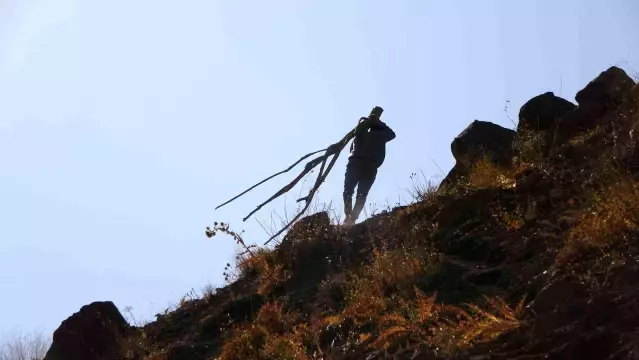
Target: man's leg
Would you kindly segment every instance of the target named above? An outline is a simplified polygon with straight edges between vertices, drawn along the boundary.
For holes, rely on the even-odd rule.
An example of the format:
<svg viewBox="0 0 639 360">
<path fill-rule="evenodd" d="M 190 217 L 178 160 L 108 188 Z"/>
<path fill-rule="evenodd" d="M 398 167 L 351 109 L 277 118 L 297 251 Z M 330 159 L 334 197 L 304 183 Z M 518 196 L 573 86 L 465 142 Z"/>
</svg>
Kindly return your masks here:
<svg viewBox="0 0 639 360">
<path fill-rule="evenodd" d="M 357 192 L 356 201 L 353 209 L 351 215 L 351 221 L 354 223 L 359 216 L 365 205 L 367 196 L 375 180 L 377 172 L 376 164 L 372 163 L 361 166 L 360 173 L 360 177 L 357 188 Z"/>
<path fill-rule="evenodd" d="M 352 198 L 355 191 L 358 181 L 358 170 L 355 161 L 349 159 L 346 169 L 344 184 L 344 190 L 343 194 L 345 219 L 345 223 L 350 221 L 350 217 L 352 212 Z"/>
</svg>

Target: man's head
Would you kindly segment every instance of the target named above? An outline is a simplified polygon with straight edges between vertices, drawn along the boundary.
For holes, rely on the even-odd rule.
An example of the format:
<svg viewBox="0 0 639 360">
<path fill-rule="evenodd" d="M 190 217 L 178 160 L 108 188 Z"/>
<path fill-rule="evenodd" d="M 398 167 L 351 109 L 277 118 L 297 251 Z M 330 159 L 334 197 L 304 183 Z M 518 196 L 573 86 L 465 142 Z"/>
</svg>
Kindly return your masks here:
<svg viewBox="0 0 639 360">
<path fill-rule="evenodd" d="M 372 110 L 369 116 L 371 118 L 373 118 L 379 120 L 383 111 L 383 110 L 381 107 L 377 106 L 375 106 Z"/>
</svg>

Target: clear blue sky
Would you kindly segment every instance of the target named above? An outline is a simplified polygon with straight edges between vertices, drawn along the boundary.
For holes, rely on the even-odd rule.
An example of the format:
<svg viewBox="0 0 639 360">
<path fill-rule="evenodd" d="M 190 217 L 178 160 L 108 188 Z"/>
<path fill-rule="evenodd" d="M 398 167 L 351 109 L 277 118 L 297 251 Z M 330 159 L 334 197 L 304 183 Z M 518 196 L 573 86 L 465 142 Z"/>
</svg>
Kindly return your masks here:
<svg viewBox="0 0 639 360">
<path fill-rule="evenodd" d="M 0 334 L 13 328 L 54 330 L 62 320 L 92 300 L 113 300 L 119 307 L 132 306 L 138 317 L 149 317 L 193 288 L 198 290 L 208 282 L 221 286 L 223 266 L 233 258 L 235 246 L 229 238 L 207 239 L 203 230 L 214 221 L 230 221 L 235 229 L 245 229 L 247 240 L 262 242 L 266 236 L 254 220 L 242 223 L 241 218 L 291 176 L 279 178 L 225 208 L 214 212 L 214 206 L 273 172 L 282 169 L 308 151 L 319 149 L 337 140 L 376 104 L 385 107 L 384 119 L 397 133 L 369 198 L 380 207 L 406 197 L 411 172 L 422 170 L 428 175 L 439 175 L 434 160 L 447 172 L 452 165 L 450 140 L 475 118 L 513 127 L 503 109 L 508 99 L 513 120 L 525 100 L 550 90 L 574 101 L 574 93 L 605 68 L 616 64 L 632 73 L 639 71 L 639 1 L 474 1 L 296 1 L 20 0 L 0 0 L 0 317 Z M 343 156 L 320 193 L 323 200 L 340 202 L 345 160 Z M 264 220 L 274 210 L 293 209 L 292 196 L 257 213 Z"/>
</svg>

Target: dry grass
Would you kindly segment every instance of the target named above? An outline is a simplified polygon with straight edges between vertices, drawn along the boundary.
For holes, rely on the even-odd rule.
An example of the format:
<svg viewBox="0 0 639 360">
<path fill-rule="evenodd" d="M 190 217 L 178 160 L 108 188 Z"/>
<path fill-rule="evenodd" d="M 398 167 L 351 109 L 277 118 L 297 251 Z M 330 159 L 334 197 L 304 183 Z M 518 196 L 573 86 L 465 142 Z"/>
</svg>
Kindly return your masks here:
<svg viewBox="0 0 639 360">
<path fill-rule="evenodd" d="M 211 284 L 207 284 L 202 288 L 201 293 L 201 297 L 206 300 L 212 300 L 215 295 L 217 291 L 216 287 Z"/>
<path fill-rule="evenodd" d="M 310 358 L 307 355 L 303 344 L 293 336 L 278 336 L 269 337 L 262 352 L 264 357 L 267 359 L 296 360 L 305 360 Z"/>
<path fill-rule="evenodd" d="M 434 254 L 424 249 L 415 249 L 400 248 L 383 252 L 375 249 L 373 253 L 373 260 L 371 264 L 365 267 L 365 272 L 366 278 L 370 279 L 386 290 L 390 288 L 405 289 L 415 282 L 418 277 L 431 274 L 439 268 L 440 260 L 437 254 Z"/>
<path fill-rule="evenodd" d="M 403 342 L 413 340 L 418 343 L 428 343 L 441 355 L 450 356 L 479 342 L 491 341 L 503 334 L 515 330 L 520 326 L 524 303 L 524 298 L 514 307 L 510 306 L 499 297 L 485 297 L 487 305 L 485 309 L 473 304 L 467 305 L 467 310 L 454 306 L 441 305 L 436 303 L 437 293 L 427 296 L 415 288 L 415 295 L 410 299 L 404 300 L 394 311 L 384 315 L 378 319 L 379 332 L 371 346 L 377 349 L 385 349 L 395 345 L 397 341 Z"/>
<path fill-rule="evenodd" d="M 576 225 L 572 228 L 567 237 L 563 248 L 558 255 L 556 261 L 560 265 L 577 260 L 579 255 L 589 253 L 594 250 L 603 251 L 610 246 L 622 244 L 629 241 L 631 232 L 639 230 L 639 183 L 628 177 L 622 176 L 593 195 L 592 206 L 584 212 Z"/>
<path fill-rule="evenodd" d="M 493 215 L 502 226 L 508 231 L 515 231 L 520 229 L 525 223 L 534 219 L 537 215 L 537 204 L 535 200 L 530 198 L 524 203 L 518 204 L 513 210 L 507 211 L 501 208 L 496 209 Z"/>
<path fill-rule="evenodd" d="M 245 253 L 237 257 L 236 267 L 240 277 L 257 276 L 259 280 L 259 285 L 258 292 L 261 294 L 266 294 L 278 286 L 283 284 L 289 279 L 291 274 L 289 270 L 284 269 L 283 265 L 278 262 L 276 253 L 272 250 L 265 248 L 259 248 L 249 253 Z"/>
<path fill-rule="evenodd" d="M 476 162 L 470 169 L 467 181 L 465 185 L 471 189 L 496 188 L 511 188 L 515 186 L 515 180 L 513 179 L 514 171 L 496 165 L 491 161 L 489 157 L 485 156 Z"/>
<path fill-rule="evenodd" d="M 410 177 L 412 185 L 408 191 L 409 195 L 414 202 L 419 202 L 432 203 L 436 201 L 438 193 L 438 186 L 432 181 L 427 179 L 423 172 L 418 173 L 412 173 Z"/>
<path fill-rule="evenodd" d="M 501 297 L 484 297 L 487 304 L 487 309 L 483 309 L 475 305 L 471 304 L 467 305 L 469 311 L 458 309 L 455 311 L 460 315 L 457 322 L 452 324 L 452 330 L 460 333 L 458 346 L 467 347 L 476 342 L 484 342 L 493 340 L 503 334 L 518 328 L 521 324 L 521 317 L 523 312 L 525 301 L 523 297 L 515 307 L 510 307 Z"/>
<path fill-rule="evenodd" d="M 307 325 L 301 324 L 299 315 L 295 313 L 287 313 L 281 303 L 275 302 L 270 302 L 262 306 L 253 324 L 241 324 L 224 344 L 219 360 L 270 359 L 297 360 L 308 360 L 307 348 L 318 348 L 317 329 L 309 329 Z"/>
<path fill-rule="evenodd" d="M 276 333 L 280 334 L 284 332 L 292 329 L 293 325 L 297 322 L 298 318 L 294 313 L 285 313 L 282 303 L 276 302 L 270 302 L 263 305 L 258 313 L 255 323 L 258 325 L 268 329 L 269 333 Z"/>
</svg>

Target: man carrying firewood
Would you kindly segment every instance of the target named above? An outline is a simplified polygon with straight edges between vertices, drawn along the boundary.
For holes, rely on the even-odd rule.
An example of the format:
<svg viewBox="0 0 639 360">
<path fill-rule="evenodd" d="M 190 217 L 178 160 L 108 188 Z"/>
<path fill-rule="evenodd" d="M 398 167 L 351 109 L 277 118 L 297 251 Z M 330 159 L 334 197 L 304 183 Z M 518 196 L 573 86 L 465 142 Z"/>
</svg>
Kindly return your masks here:
<svg viewBox="0 0 639 360">
<path fill-rule="evenodd" d="M 379 119 L 383 111 L 381 107 L 375 106 L 368 117 L 360 119 L 351 148 L 351 155 L 348 162 L 345 175 L 344 190 L 343 194 L 344 202 L 345 219 L 344 224 L 349 225 L 354 224 L 364 207 L 367 196 L 375 180 L 377 174 L 377 170 L 384 162 L 386 150 L 386 143 L 394 139 L 396 135 L 392 129 Z M 356 200 L 353 208 L 352 198 L 357 186 Z"/>
</svg>

